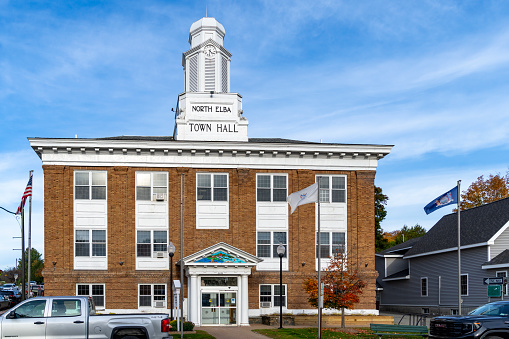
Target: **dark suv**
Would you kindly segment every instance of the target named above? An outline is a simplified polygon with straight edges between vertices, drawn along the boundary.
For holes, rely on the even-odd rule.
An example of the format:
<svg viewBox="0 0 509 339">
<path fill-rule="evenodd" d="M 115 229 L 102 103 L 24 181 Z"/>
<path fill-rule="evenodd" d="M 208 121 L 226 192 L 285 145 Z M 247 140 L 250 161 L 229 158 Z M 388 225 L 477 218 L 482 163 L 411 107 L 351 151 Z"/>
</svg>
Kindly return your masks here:
<svg viewBox="0 0 509 339">
<path fill-rule="evenodd" d="M 20 296 L 18 297 L 14 291 L 10 290 L 0 290 L 0 295 L 2 295 L 9 300 L 9 308 L 17 304 L 21 300 Z"/>
<path fill-rule="evenodd" d="M 465 316 L 441 316 L 433 318 L 430 323 L 429 338 L 489 338 L 494 339 L 509 338 L 509 301 L 498 301 L 481 306 Z"/>
</svg>

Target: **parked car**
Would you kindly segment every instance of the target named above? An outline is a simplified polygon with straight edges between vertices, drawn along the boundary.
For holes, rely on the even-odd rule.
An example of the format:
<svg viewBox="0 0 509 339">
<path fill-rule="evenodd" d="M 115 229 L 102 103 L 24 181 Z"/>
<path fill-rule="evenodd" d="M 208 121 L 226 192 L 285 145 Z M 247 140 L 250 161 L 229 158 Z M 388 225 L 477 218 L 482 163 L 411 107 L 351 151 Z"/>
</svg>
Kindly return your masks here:
<svg viewBox="0 0 509 339">
<path fill-rule="evenodd" d="M 11 304 L 9 298 L 2 295 L 0 295 L 0 310 L 11 307 L 10 304 Z"/>
<path fill-rule="evenodd" d="M 509 301 L 499 301 L 486 304 L 474 310 L 467 315 L 463 316 L 440 316 L 430 320 L 429 338 L 490 338 L 497 339 L 509 337 Z"/>
<path fill-rule="evenodd" d="M 168 314 L 159 313 L 149 313 L 108 315 L 96 315 L 94 304 L 91 297 L 75 296 L 62 296 L 58 297 L 36 297 L 24 301 L 0 316 L 0 338 L 16 337 L 20 339 L 27 338 L 100 338 L 133 339 L 141 338 L 150 339 L 169 339 L 169 321 Z"/>
<path fill-rule="evenodd" d="M 5 289 L 10 289 L 8 288 L 12 289 L 13 288 L 18 289 L 18 288 L 15 284 L 11 283 L 6 283 L 8 284 L 5 284 L 0 288 Z"/>
<path fill-rule="evenodd" d="M 20 301 L 21 297 L 21 295 L 20 294 L 18 298 L 16 295 L 12 290 L 0 290 L 0 296 L 1 296 L 5 298 L 9 301 L 9 307 L 13 307 L 14 306 Z"/>
</svg>

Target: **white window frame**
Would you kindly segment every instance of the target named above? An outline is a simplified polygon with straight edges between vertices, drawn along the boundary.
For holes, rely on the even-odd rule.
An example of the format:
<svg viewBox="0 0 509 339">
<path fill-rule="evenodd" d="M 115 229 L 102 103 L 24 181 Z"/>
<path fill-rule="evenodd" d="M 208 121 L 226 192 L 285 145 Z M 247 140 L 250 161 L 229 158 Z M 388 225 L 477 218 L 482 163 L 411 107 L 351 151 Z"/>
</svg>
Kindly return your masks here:
<svg viewBox="0 0 509 339">
<path fill-rule="evenodd" d="M 150 172 L 152 171 L 135 171 L 135 197 L 136 201 L 150 201 L 154 202 L 163 203 L 168 200 L 168 184 L 169 186 L 168 172 L 160 171 Z M 150 175 L 150 199 L 138 199 L 138 187 L 149 187 L 147 186 L 143 186 L 139 185 L 139 175 Z M 163 174 L 167 177 L 165 181 L 166 185 L 164 186 L 154 186 L 154 174 Z M 164 188 L 164 192 L 153 192 L 157 188 Z M 162 200 L 158 199 L 158 194 L 162 194 Z"/>
<path fill-rule="evenodd" d="M 496 271 L 496 277 L 501 277 L 505 278 L 509 275 L 507 275 L 507 271 Z M 503 289 L 502 294 L 503 292 L 504 296 L 508 296 L 509 294 L 508 284 L 504 284 L 502 285 Z M 504 275 L 499 275 L 499 274 L 503 274 Z"/>
<path fill-rule="evenodd" d="M 467 293 L 465 294 L 461 293 L 461 296 L 469 296 L 469 275 L 467 274 L 461 274 L 461 283 L 460 287 L 464 286 L 463 285 L 463 281 L 462 280 L 463 276 L 466 276 L 466 285 Z M 463 290 L 462 287 L 461 290 Z"/>
<path fill-rule="evenodd" d="M 76 284 L 76 296 L 88 296 L 93 298 L 95 296 L 102 296 L 103 300 L 103 306 L 101 306 L 95 305 L 96 309 L 103 310 L 106 308 L 106 299 L 105 297 L 106 293 L 105 288 L 105 284 L 97 283 L 90 284 L 84 283 L 78 283 L 80 284 Z M 103 290 L 103 294 L 101 295 L 94 295 L 93 292 L 93 286 L 102 286 Z M 79 288 L 79 286 L 88 286 L 89 290 L 89 294 L 88 295 L 82 294 L 78 294 Z M 95 299 L 94 302 L 95 304 Z"/>
<path fill-rule="evenodd" d="M 108 237 L 107 230 L 105 229 L 83 229 L 79 228 L 79 229 L 75 228 L 74 231 L 74 254 L 73 252 L 74 257 L 83 258 L 106 258 L 108 253 Z M 77 237 L 76 235 L 78 231 L 87 231 L 89 235 L 88 234 L 88 239 L 89 241 L 87 242 L 89 249 L 89 255 L 87 256 L 82 256 L 84 255 L 77 256 L 76 253 Z M 104 244 L 105 248 L 105 255 L 103 256 L 93 255 L 93 245 L 96 244 Z M 104 232 L 105 236 L 105 240 L 104 243 L 100 242 L 93 242 L 93 232 L 95 231 L 99 231 Z M 86 242 L 81 242 L 82 245 Z"/>
<path fill-rule="evenodd" d="M 158 301 L 163 301 L 164 303 L 162 308 L 166 309 L 167 307 L 167 299 L 168 289 L 166 284 L 164 283 L 160 283 L 162 284 L 138 284 L 138 292 L 137 290 L 138 298 L 138 308 L 155 308 L 155 302 Z M 150 296 L 151 298 L 151 306 L 141 306 L 140 303 L 140 298 L 141 296 L 140 291 L 140 287 L 142 286 L 150 286 L 151 292 Z M 155 300 L 154 290 L 154 286 L 164 286 L 164 300 Z"/>
<path fill-rule="evenodd" d="M 333 246 L 332 241 L 333 237 L 333 233 L 340 233 L 344 235 L 343 252 L 344 250 L 345 256 L 347 252 L 347 241 L 346 232 L 330 231 L 326 231 L 328 230 L 322 231 L 322 229 L 320 233 L 328 233 L 329 235 L 329 244 L 326 246 L 330 247 L 328 251 L 329 253 L 328 257 L 321 257 L 321 259 L 329 259 L 333 257 L 333 249 L 332 251 Z M 315 259 L 318 259 L 318 232 L 315 232 Z M 325 246 L 325 244 L 321 243 L 320 246 Z"/>
<path fill-rule="evenodd" d="M 197 172 L 196 175 L 196 202 L 214 202 L 229 203 L 229 173 L 225 172 Z M 199 186 L 198 187 L 199 183 L 199 179 L 198 179 L 200 175 L 210 175 L 211 187 Z M 214 176 L 226 176 L 226 187 L 215 187 L 214 182 Z M 226 200 L 218 200 L 214 199 L 215 194 L 214 193 L 214 189 L 226 189 Z M 199 188 L 210 188 L 210 192 L 211 198 L 209 199 L 199 199 Z"/>
<path fill-rule="evenodd" d="M 73 196 L 74 200 L 85 201 L 90 200 L 88 201 L 97 200 L 107 200 L 107 182 L 108 180 L 107 171 L 100 171 L 80 170 L 74 171 L 73 186 Z M 105 194 L 104 198 L 92 198 L 93 187 L 105 187 Z M 81 198 L 77 198 L 76 189 L 78 187 L 84 187 L 87 186 L 89 195 L 88 199 Z M 104 185 L 93 185 L 93 174 L 102 174 L 103 172 L 105 175 L 105 180 Z M 76 182 L 77 178 L 77 174 L 82 174 L 84 173 L 88 173 L 88 185 L 77 185 Z"/>
<path fill-rule="evenodd" d="M 346 204 L 348 196 L 347 195 L 347 175 L 332 174 L 328 174 L 324 175 L 317 174 L 315 179 L 318 183 L 318 177 L 323 178 L 328 177 L 328 194 L 325 194 L 323 187 L 319 189 L 319 195 L 320 203 L 331 204 Z M 332 184 L 334 178 L 343 178 L 344 182 L 344 188 L 340 189 L 333 189 Z M 344 201 L 333 201 L 333 191 L 344 191 Z M 320 185 L 323 185 L 323 180 L 320 180 Z"/>
<path fill-rule="evenodd" d="M 281 307 L 279 305 L 275 306 L 275 296 L 279 297 L 279 294 L 275 295 L 275 287 L 279 288 L 280 284 L 259 284 L 259 292 L 258 294 L 259 308 L 262 309 L 261 304 L 261 298 L 264 297 L 269 297 L 265 295 L 263 297 L 261 294 L 261 287 L 264 286 L 270 286 L 271 288 L 271 293 L 270 297 L 271 299 L 270 303 L 272 308 L 277 308 Z M 287 288 L 287 284 L 282 284 L 284 292 L 282 296 L 284 301 L 283 308 L 287 310 L 287 304 L 288 300 L 287 293 L 288 289 Z"/>
<path fill-rule="evenodd" d="M 428 297 L 429 295 L 429 282 L 428 277 L 421 277 L 420 291 L 421 297 Z M 423 294 L 423 282 L 425 282 L 425 294 Z"/>
<path fill-rule="evenodd" d="M 288 195 L 288 173 L 257 173 L 256 178 L 256 199 L 257 203 L 269 203 L 276 202 L 274 203 L 286 202 L 286 198 Z M 274 201 L 274 191 L 277 189 L 282 190 L 282 188 L 274 188 L 274 177 L 285 177 L 285 200 L 280 200 Z M 268 189 L 270 192 L 270 200 L 259 200 L 259 195 L 258 193 L 260 189 Z M 259 178 L 262 176 L 266 176 L 270 177 L 270 185 L 268 188 L 264 187 L 259 187 L 259 182 L 260 184 Z"/>
<path fill-rule="evenodd" d="M 282 244 L 285 246 L 285 253 L 283 257 L 283 261 L 288 258 L 288 231 L 284 230 L 279 231 L 257 230 L 256 237 L 256 252 L 258 257 L 263 258 L 278 259 L 279 261 L 279 257 L 278 254 L 274 255 L 274 247 L 276 247 L 280 244 L 274 242 L 274 233 L 285 233 L 286 235 L 286 244 Z M 261 257 L 259 253 L 258 252 L 258 247 L 259 245 L 264 246 L 270 246 L 270 252 L 271 256 L 267 257 Z M 260 244 L 258 243 L 259 239 L 259 233 L 270 233 L 270 244 Z"/>
<path fill-rule="evenodd" d="M 168 230 L 160 229 L 137 229 L 136 232 L 136 258 L 140 259 L 141 258 L 146 258 L 163 259 L 168 257 L 167 249 L 168 243 L 169 245 L 168 238 Z M 150 251 L 151 255 L 149 256 L 139 256 L 138 253 L 138 233 L 140 232 L 150 232 Z M 155 243 L 154 240 L 154 232 L 165 232 L 166 234 L 166 243 Z M 164 244 L 166 248 L 164 251 L 155 251 L 154 248 L 155 245 L 162 245 L 160 244 Z M 154 254 L 158 252 L 162 252 L 164 253 L 162 257 L 163 258 L 159 258 Z M 142 244 L 149 244 L 147 243 L 139 243 Z"/>
</svg>

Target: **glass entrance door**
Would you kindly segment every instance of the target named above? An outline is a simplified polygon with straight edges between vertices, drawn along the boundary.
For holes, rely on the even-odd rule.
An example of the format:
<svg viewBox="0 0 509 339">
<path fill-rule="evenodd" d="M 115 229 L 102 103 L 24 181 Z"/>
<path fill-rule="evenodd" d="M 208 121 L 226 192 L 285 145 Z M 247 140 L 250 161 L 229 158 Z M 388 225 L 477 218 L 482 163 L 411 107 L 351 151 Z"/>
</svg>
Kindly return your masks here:
<svg viewBox="0 0 509 339">
<path fill-rule="evenodd" d="M 237 306 L 236 292 L 224 291 L 226 292 L 219 291 L 215 292 L 202 291 L 201 317 L 203 325 L 237 325 L 236 312 L 236 304 Z"/>
</svg>

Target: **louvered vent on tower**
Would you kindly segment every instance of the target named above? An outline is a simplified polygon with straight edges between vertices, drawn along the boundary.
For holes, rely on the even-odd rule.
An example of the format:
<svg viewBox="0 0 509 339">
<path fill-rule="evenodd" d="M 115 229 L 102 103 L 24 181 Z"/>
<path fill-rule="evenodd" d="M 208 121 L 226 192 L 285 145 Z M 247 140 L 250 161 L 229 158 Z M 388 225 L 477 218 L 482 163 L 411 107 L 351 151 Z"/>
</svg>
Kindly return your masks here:
<svg viewBox="0 0 509 339">
<path fill-rule="evenodd" d="M 205 91 L 215 91 L 215 58 L 205 58 Z"/>
<path fill-rule="evenodd" d="M 198 90 L 198 58 L 196 54 L 195 56 L 191 57 L 189 61 L 189 87 L 189 91 L 193 92 L 197 92 Z"/>
<path fill-rule="evenodd" d="M 223 57 L 222 60 L 222 66 L 221 64 L 222 72 L 222 92 L 227 93 L 228 91 L 228 63 L 226 57 Z"/>
</svg>

